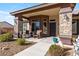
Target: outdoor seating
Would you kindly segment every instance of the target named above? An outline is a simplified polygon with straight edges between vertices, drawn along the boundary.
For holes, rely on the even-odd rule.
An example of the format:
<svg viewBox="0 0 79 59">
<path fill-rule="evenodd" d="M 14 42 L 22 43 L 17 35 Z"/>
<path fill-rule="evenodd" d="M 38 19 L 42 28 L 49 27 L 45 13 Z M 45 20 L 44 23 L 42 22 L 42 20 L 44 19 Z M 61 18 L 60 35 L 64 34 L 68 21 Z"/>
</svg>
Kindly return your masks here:
<svg viewBox="0 0 79 59">
<path fill-rule="evenodd" d="M 40 38 L 41 36 L 40 37 L 41 31 L 42 30 L 38 30 L 35 32 L 33 32 L 33 37 L 36 38 Z"/>
<path fill-rule="evenodd" d="M 42 36 L 40 35 L 42 31 L 41 30 L 37 30 L 38 39 L 39 38 Z"/>
<path fill-rule="evenodd" d="M 32 35 L 35 39 L 37 36 L 36 32 L 33 32 Z"/>
</svg>

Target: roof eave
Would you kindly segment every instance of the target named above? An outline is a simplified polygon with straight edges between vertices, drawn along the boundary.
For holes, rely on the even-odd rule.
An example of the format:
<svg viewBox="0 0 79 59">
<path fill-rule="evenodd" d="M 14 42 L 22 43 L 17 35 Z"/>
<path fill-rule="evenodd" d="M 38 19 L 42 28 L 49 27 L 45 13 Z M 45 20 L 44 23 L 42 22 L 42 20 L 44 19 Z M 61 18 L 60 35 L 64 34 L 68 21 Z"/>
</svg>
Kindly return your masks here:
<svg viewBox="0 0 79 59">
<path fill-rule="evenodd" d="M 30 11 L 36 9 L 41 8 L 52 5 L 59 4 L 57 3 L 44 3 L 34 6 L 27 8 L 16 11 L 9 13 L 14 16 L 17 14 L 20 14 L 21 13 Z M 73 10 L 75 6 L 75 2 L 74 5 L 72 8 Z"/>
<path fill-rule="evenodd" d="M 37 9 L 43 7 L 50 5 L 58 4 L 56 3 L 52 3 L 54 4 L 50 3 L 51 4 L 47 3 L 44 3 L 34 6 L 27 8 L 20 10 L 9 13 L 12 15 L 15 15 L 23 12 L 32 10 Z"/>
</svg>

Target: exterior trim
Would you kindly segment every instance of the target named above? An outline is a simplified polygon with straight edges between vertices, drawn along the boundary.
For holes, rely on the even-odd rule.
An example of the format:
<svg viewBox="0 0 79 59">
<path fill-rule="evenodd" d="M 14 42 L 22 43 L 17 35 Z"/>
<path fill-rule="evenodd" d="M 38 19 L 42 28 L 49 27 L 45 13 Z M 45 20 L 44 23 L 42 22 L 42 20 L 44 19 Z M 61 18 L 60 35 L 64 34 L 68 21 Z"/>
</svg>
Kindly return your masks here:
<svg viewBox="0 0 79 59">
<path fill-rule="evenodd" d="M 65 3 L 52 3 L 54 4 L 50 3 L 45 3 L 43 4 L 32 7 L 20 10 L 12 12 L 9 14 L 15 15 L 28 13 L 36 12 L 49 9 L 59 7 L 61 8 L 70 6 L 71 7 L 75 7 L 68 3 L 64 4 Z M 74 4 L 73 3 L 73 5 L 74 5 Z"/>
</svg>

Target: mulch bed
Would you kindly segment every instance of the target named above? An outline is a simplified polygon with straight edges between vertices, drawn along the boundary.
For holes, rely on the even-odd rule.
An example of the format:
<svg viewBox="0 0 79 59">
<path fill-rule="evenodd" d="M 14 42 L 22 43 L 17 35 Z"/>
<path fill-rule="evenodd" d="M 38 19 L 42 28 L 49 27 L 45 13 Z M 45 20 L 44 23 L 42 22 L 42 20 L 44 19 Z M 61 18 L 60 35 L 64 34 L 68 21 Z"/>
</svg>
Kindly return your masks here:
<svg viewBox="0 0 79 59">
<path fill-rule="evenodd" d="M 64 55 L 61 55 L 62 56 L 73 56 L 74 50 L 74 49 L 66 47 L 63 48 L 64 50 L 62 54 Z M 60 56 L 60 55 L 55 55 L 49 52 L 49 49 L 45 56 Z M 56 51 L 56 53 L 57 53 L 57 52 Z"/>
<path fill-rule="evenodd" d="M 26 45 L 17 45 L 15 41 L 11 41 L 9 42 L 0 42 L 0 56 L 12 56 L 25 49 L 35 44 L 34 42 L 30 44 Z M 1 49 L 6 47 L 8 48 L 4 50 L 5 49 Z"/>
</svg>

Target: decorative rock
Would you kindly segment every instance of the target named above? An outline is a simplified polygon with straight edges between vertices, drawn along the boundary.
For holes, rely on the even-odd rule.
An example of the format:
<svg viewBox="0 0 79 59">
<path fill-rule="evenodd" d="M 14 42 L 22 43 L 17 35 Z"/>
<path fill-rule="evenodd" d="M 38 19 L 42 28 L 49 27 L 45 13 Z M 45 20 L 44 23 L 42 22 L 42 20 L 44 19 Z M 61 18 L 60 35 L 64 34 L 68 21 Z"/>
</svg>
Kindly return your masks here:
<svg viewBox="0 0 79 59">
<path fill-rule="evenodd" d="M 6 47 L 3 47 L 2 50 L 8 50 L 10 48 Z"/>
<path fill-rule="evenodd" d="M 3 48 L 1 47 L 0 47 L 1 50 Z"/>
</svg>

